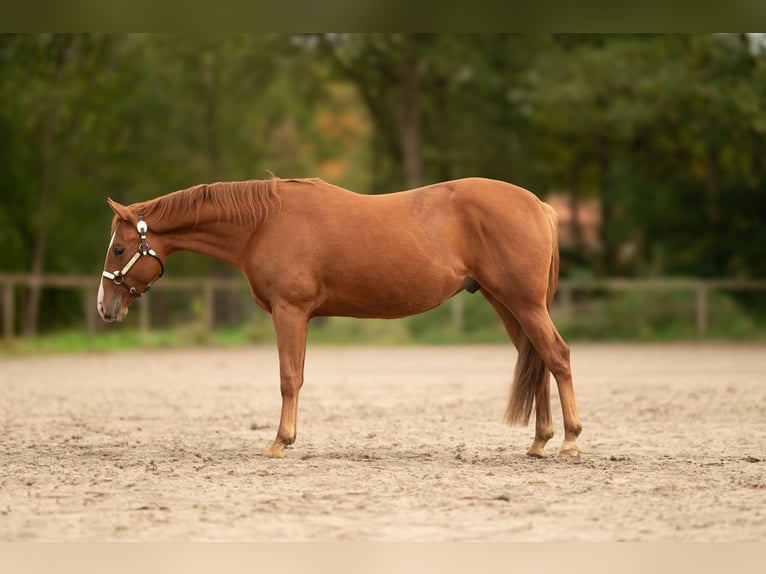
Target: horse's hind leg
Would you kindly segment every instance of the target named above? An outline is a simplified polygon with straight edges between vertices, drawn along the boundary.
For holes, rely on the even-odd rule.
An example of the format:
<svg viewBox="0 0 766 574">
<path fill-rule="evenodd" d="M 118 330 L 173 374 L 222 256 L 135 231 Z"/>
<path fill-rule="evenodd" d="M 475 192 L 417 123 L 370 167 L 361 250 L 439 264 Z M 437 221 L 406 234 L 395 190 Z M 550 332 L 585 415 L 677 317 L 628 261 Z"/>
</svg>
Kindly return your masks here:
<svg viewBox="0 0 766 574">
<path fill-rule="evenodd" d="M 582 429 L 576 405 L 572 380 L 569 348 L 563 340 L 556 329 L 544 304 L 536 305 L 519 305 L 515 312 L 515 316 L 532 344 L 535 348 L 556 380 L 559 392 L 564 422 L 565 436 L 560 452 L 561 456 L 576 456 L 580 453 L 576 441 Z"/>
<path fill-rule="evenodd" d="M 547 457 L 544 447 L 554 434 L 550 400 L 550 383 L 547 375 L 544 381 L 538 384 L 535 394 L 535 411 L 536 419 L 534 440 L 527 452 L 528 457 L 543 458 Z M 521 346 L 530 344 L 526 339 L 517 320 L 507 307 L 486 290 L 482 289 L 482 293 L 495 310 L 502 321 L 506 331 L 516 347 L 521 353 Z"/>
<path fill-rule="evenodd" d="M 295 441 L 297 430 L 298 396 L 303 383 L 308 318 L 306 314 L 297 308 L 276 306 L 273 310 L 273 320 L 277 338 L 280 370 L 280 387 L 282 399 L 282 407 L 280 421 L 277 435 L 273 443 L 264 453 L 267 457 L 282 458 L 284 448 Z"/>
</svg>

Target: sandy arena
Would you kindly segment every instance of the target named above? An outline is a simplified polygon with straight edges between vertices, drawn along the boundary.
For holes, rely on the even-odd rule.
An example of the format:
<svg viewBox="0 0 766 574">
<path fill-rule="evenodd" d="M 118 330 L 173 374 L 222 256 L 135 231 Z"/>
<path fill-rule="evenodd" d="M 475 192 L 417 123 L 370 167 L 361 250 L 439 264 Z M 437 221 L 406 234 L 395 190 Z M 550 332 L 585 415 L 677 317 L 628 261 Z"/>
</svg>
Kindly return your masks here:
<svg viewBox="0 0 766 574">
<path fill-rule="evenodd" d="M 572 345 L 575 386 L 584 431 L 579 442 L 584 454 L 572 461 L 555 456 L 563 435 L 558 395 L 552 387 L 556 435 L 549 445 L 550 459 L 526 459 L 534 428 L 510 428 L 501 423 L 515 358 L 512 346 L 379 348 L 309 348 L 296 443 L 280 461 L 260 455 L 275 436 L 280 406 L 276 348 L 202 349 L 0 359 L 0 541 L 202 540 L 373 541 L 659 540 L 720 541 L 766 540 L 766 348 L 762 345 Z"/>
</svg>

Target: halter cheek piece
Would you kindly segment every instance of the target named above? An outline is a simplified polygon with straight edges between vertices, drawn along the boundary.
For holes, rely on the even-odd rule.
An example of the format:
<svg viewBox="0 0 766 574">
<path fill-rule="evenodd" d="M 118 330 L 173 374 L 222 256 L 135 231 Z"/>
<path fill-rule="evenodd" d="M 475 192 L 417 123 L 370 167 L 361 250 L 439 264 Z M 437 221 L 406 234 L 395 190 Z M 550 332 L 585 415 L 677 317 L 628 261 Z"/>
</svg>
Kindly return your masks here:
<svg viewBox="0 0 766 574">
<path fill-rule="evenodd" d="M 155 258 L 160 265 L 160 272 L 155 279 L 150 282 L 146 287 L 142 293 L 146 293 L 150 288 L 164 273 L 164 265 L 160 258 L 154 250 L 149 247 L 146 238 L 148 227 L 139 211 L 139 220 L 136 227 L 141 239 L 138 251 L 130 259 L 123 268 L 112 272 L 104 270 L 102 276 L 113 281 L 117 285 L 122 285 L 127 288 L 130 294 L 137 298 L 143 294 L 135 288 L 124 282 L 125 277 L 130 270 L 139 259 L 143 256 L 150 256 Z"/>
</svg>

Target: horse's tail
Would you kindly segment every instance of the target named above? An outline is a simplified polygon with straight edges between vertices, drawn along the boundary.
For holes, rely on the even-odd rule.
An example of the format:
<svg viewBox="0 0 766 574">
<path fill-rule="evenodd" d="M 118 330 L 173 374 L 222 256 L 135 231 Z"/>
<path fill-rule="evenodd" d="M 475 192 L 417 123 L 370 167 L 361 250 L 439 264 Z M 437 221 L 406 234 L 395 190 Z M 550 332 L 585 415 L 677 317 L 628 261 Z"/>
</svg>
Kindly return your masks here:
<svg viewBox="0 0 766 574">
<path fill-rule="evenodd" d="M 519 328 L 517 340 L 518 356 L 509 401 L 505 415 L 505 421 L 510 425 L 526 426 L 530 419 L 537 391 L 541 386 L 549 383 L 549 372 L 539 354 L 526 335 L 523 328 Z M 555 211 L 547 204 L 541 202 L 547 217 L 551 229 L 552 243 L 552 250 L 549 268 L 546 304 L 550 309 L 557 287 L 559 271 L 558 223 Z"/>
<path fill-rule="evenodd" d="M 545 210 L 551 230 L 552 240 L 552 248 L 551 261 L 549 269 L 549 275 L 547 297 L 546 302 L 549 310 L 551 306 L 558 286 L 560 260 L 559 247 L 558 218 L 554 209 L 548 203 L 540 202 Z"/>
</svg>

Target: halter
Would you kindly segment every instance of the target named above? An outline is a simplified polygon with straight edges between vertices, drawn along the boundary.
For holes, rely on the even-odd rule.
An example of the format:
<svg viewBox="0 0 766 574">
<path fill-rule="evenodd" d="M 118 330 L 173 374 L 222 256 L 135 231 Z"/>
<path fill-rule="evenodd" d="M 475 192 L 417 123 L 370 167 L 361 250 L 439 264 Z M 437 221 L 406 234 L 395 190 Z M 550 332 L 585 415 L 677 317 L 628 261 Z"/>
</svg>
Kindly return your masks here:
<svg viewBox="0 0 766 574">
<path fill-rule="evenodd" d="M 150 288 L 164 273 L 164 265 L 162 261 L 155 251 L 149 247 L 146 238 L 148 227 L 139 210 L 139 219 L 136 228 L 140 236 L 141 240 L 138 250 L 131 258 L 122 269 L 111 272 L 104 270 L 102 276 L 113 281 L 117 285 L 122 285 L 127 288 L 130 294 L 136 298 L 141 297 L 142 292 L 124 282 L 124 278 L 137 261 L 143 256 L 151 256 L 155 258 L 160 265 L 160 272 L 155 279 L 150 282 L 143 291 L 145 294 Z"/>
</svg>

